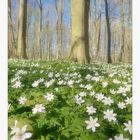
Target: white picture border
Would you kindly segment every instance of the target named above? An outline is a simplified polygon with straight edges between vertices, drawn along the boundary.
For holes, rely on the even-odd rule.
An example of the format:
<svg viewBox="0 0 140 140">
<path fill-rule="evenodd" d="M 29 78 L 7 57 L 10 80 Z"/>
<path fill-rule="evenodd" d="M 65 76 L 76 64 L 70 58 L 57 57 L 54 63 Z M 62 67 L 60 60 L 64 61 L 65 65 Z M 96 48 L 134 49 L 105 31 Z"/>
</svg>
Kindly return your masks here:
<svg viewBox="0 0 140 140">
<path fill-rule="evenodd" d="M 132 37 L 133 45 L 133 77 L 132 75 L 133 81 L 133 140 L 140 140 L 140 0 L 133 0 L 133 39 Z"/>
<path fill-rule="evenodd" d="M 8 40 L 7 37 L 7 18 L 8 8 L 7 8 L 8 6 L 7 1 L 9 0 L 0 0 L 0 140 L 8 140 L 7 127 L 8 129 L 7 124 L 7 85 L 8 87 L 7 78 L 7 48 L 8 48 L 7 45 Z"/>
<path fill-rule="evenodd" d="M 7 31 L 8 31 L 7 27 L 8 11 L 8 5 L 7 1 L 9 0 L 0 0 L 0 140 L 8 140 L 8 136 L 7 129 L 8 131 L 7 122 L 7 108 L 8 110 L 7 103 L 7 88 L 8 84 L 7 80 L 8 74 L 8 59 L 7 55 L 8 56 L 7 52 L 8 48 L 8 43 L 7 45 L 8 40 Z M 140 0 L 133 0 L 133 140 L 140 140 Z"/>
</svg>

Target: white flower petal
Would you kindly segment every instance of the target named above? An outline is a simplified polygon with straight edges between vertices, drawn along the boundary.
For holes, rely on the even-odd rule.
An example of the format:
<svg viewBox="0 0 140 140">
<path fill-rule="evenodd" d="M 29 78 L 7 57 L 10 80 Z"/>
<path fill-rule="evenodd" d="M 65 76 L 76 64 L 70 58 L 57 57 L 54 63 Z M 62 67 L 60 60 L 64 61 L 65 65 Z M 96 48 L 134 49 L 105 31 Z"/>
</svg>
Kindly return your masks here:
<svg viewBox="0 0 140 140">
<path fill-rule="evenodd" d="M 32 135 L 32 133 L 25 133 L 24 136 L 25 139 L 30 138 Z"/>
<path fill-rule="evenodd" d="M 25 125 L 23 126 L 21 131 L 23 132 L 21 133 L 25 133 L 26 131 L 27 125 Z"/>
</svg>

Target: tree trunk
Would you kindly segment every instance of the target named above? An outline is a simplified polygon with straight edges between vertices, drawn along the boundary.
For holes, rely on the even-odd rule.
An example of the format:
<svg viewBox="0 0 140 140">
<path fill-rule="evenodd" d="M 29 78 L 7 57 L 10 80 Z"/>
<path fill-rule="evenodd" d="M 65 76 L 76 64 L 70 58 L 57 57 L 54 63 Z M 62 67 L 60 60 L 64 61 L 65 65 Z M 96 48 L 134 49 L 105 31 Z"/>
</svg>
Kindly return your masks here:
<svg viewBox="0 0 140 140">
<path fill-rule="evenodd" d="M 120 9 L 121 23 L 121 46 L 119 47 L 121 47 L 119 61 L 122 62 L 123 61 L 124 49 L 124 41 L 125 31 L 124 18 L 123 5 L 123 0 L 120 0 Z"/>
<path fill-rule="evenodd" d="M 38 24 L 38 28 L 37 41 L 37 51 L 39 58 L 42 58 L 42 52 L 41 43 L 41 39 L 42 25 L 42 1 L 40 0 L 38 0 L 38 19 L 39 17 Z"/>
<path fill-rule="evenodd" d="M 88 0 L 71 0 L 71 19 L 72 17 L 71 26 L 71 46 L 69 54 L 69 59 L 80 63 L 90 63 L 89 48 L 89 7 L 90 1 Z"/>
<path fill-rule="evenodd" d="M 36 57 L 36 7 L 35 0 L 34 0 L 33 9 L 34 22 L 33 25 L 34 29 L 33 30 L 34 35 L 34 39 L 33 42 L 34 40 L 32 51 L 32 59 L 34 60 Z"/>
<path fill-rule="evenodd" d="M 97 51 L 96 52 L 97 58 L 99 61 L 100 57 L 99 55 L 100 51 L 101 43 L 100 42 L 101 38 L 100 40 L 101 36 L 100 34 L 101 32 L 101 10 L 102 0 L 98 0 L 98 17 L 96 25 L 97 29 L 96 36 L 96 44 L 97 46 L 96 47 Z"/>
<path fill-rule="evenodd" d="M 52 39 L 52 33 L 49 23 L 47 25 L 47 60 L 49 61 L 51 58 L 51 53 Z"/>
<path fill-rule="evenodd" d="M 107 33 L 107 38 L 108 36 L 107 45 L 107 61 L 108 63 L 112 63 L 111 54 L 111 39 L 110 26 L 109 16 L 108 11 L 108 0 L 104 0 L 105 2 L 105 13 L 106 19 Z"/>
<path fill-rule="evenodd" d="M 27 58 L 26 51 L 26 28 L 27 12 L 27 0 L 20 0 L 19 2 L 20 6 L 19 4 L 19 9 L 18 24 L 18 43 L 17 47 L 18 46 L 17 50 L 17 54 L 18 58 L 23 58 L 23 59 Z"/>
<path fill-rule="evenodd" d="M 63 46 L 62 48 L 63 38 L 63 19 L 64 5 L 64 1 L 62 0 L 57 0 L 56 3 L 56 8 L 58 17 L 57 22 L 57 55 L 56 53 L 57 57 L 56 55 L 57 59 L 62 58 L 62 52 Z"/>
<path fill-rule="evenodd" d="M 128 9 L 128 16 L 127 20 L 128 24 L 127 27 L 128 25 L 128 32 L 127 30 L 128 34 L 127 40 L 128 38 L 127 43 L 127 47 L 129 54 L 128 52 L 127 62 L 131 63 L 132 61 L 132 35 L 131 24 L 132 20 L 131 22 L 132 19 L 131 17 L 132 11 L 132 3 L 131 2 L 133 1 L 129 0 L 127 1 Z"/>
<path fill-rule="evenodd" d="M 11 0 L 8 0 L 8 57 L 12 57 L 15 56 L 16 52 L 16 42 L 14 34 L 14 30 L 13 26 L 12 17 L 11 2 Z"/>
<path fill-rule="evenodd" d="M 106 58 L 107 54 L 107 25 L 105 21 L 104 26 L 105 30 L 104 28 L 105 32 L 104 30 L 104 62 L 107 62 L 107 56 Z"/>
<path fill-rule="evenodd" d="M 97 50 L 96 45 L 96 31 L 97 33 L 96 20 L 97 20 L 96 17 L 96 0 L 94 0 L 94 4 L 93 8 L 94 14 L 93 20 L 94 24 L 93 35 L 93 40 L 92 44 L 93 42 L 92 46 L 95 48 L 93 48 L 94 52 L 93 57 L 94 59 L 97 58 L 96 55 L 96 48 Z"/>
</svg>

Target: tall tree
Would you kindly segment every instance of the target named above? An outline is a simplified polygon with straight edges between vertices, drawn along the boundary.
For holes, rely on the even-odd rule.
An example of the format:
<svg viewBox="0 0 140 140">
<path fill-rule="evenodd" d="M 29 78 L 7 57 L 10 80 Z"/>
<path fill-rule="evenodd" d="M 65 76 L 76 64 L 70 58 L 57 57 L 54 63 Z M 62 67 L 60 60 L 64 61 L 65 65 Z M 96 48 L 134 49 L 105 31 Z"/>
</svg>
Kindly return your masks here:
<svg viewBox="0 0 140 140">
<path fill-rule="evenodd" d="M 37 40 L 37 48 L 36 48 L 39 58 L 42 58 L 42 53 L 41 40 L 42 24 L 42 0 L 38 0 L 38 27 Z"/>
<path fill-rule="evenodd" d="M 62 48 L 63 36 L 63 19 L 64 5 L 64 0 L 56 0 L 56 4 L 57 16 L 58 17 L 57 20 L 57 55 L 56 53 L 57 57 L 56 55 L 57 59 L 58 59 L 62 57 L 62 52 L 63 46 Z"/>
<path fill-rule="evenodd" d="M 97 22 L 96 25 L 97 30 L 96 33 L 96 47 L 97 51 L 96 52 L 97 58 L 98 60 L 100 56 L 99 55 L 101 43 L 100 40 L 101 42 L 101 10 L 102 0 L 98 0 L 98 18 L 96 22 Z"/>
<path fill-rule="evenodd" d="M 104 24 L 104 61 L 107 62 L 107 56 L 106 58 L 107 48 L 107 35 L 106 37 L 107 31 L 107 26 L 105 21 Z"/>
<path fill-rule="evenodd" d="M 107 45 L 107 61 L 108 63 L 112 63 L 111 54 L 111 38 L 110 25 L 109 15 L 108 10 L 109 10 L 108 5 L 108 0 L 104 0 L 105 2 L 105 13 L 106 19 L 107 33 L 107 38 L 108 36 Z"/>
<path fill-rule="evenodd" d="M 14 54 L 15 56 L 16 48 L 16 42 L 14 32 L 14 30 L 12 18 L 12 11 L 11 4 L 11 0 L 8 0 L 8 51 L 9 51 L 8 55 L 9 57 L 13 57 Z"/>
<path fill-rule="evenodd" d="M 95 41 L 96 43 L 96 35 L 95 37 L 97 29 L 96 28 L 96 24 L 97 16 L 96 15 L 97 11 L 96 13 L 97 9 L 96 4 L 97 3 L 96 0 L 94 0 L 93 11 L 94 15 L 93 20 L 93 42 L 92 40 L 93 51 L 92 58 L 95 59 L 96 58 L 95 54 L 96 56 L 96 48 L 97 50 L 96 46 Z"/>
<path fill-rule="evenodd" d="M 49 24 L 48 23 L 47 28 L 47 60 L 50 60 L 51 56 L 51 38 L 50 31 L 51 33 L 50 28 Z"/>
<path fill-rule="evenodd" d="M 25 58 L 23 59 L 27 58 L 26 51 L 26 28 L 27 12 L 27 0 L 20 0 L 19 3 L 19 9 L 18 24 L 18 40 L 17 44 L 18 42 L 17 49 L 17 54 L 18 58 Z"/>
<path fill-rule="evenodd" d="M 123 0 L 120 0 L 120 11 L 121 25 L 121 43 L 120 47 L 121 47 L 119 61 L 122 62 L 123 61 L 124 47 L 124 41 L 125 37 L 124 39 L 125 35 L 125 31 L 124 18 L 123 5 Z"/>
<path fill-rule="evenodd" d="M 70 59 L 77 62 L 82 63 L 88 63 L 90 62 L 89 49 L 89 10 L 90 0 L 71 0 L 71 45 L 69 55 L 69 59 Z"/>
<path fill-rule="evenodd" d="M 47 26 L 46 24 L 47 32 L 47 60 L 50 60 L 51 58 L 51 53 L 52 39 L 52 32 L 51 25 L 49 20 L 47 20 Z M 47 14 L 47 15 L 51 14 L 49 12 L 51 11 L 48 11 Z"/>
<path fill-rule="evenodd" d="M 132 10 L 132 2 L 131 4 L 132 0 L 128 0 L 126 1 L 127 9 L 127 30 L 125 30 L 126 34 L 125 39 L 126 37 L 127 51 L 128 49 L 127 53 L 128 51 L 127 56 L 127 62 L 131 62 L 132 58 L 132 32 L 131 28 L 132 16 L 131 18 Z"/>
<path fill-rule="evenodd" d="M 34 44 L 33 42 L 32 53 L 32 59 L 35 59 L 37 57 L 36 50 L 37 47 L 36 46 L 37 38 L 36 40 L 37 36 L 36 38 L 37 34 L 36 32 L 37 22 L 37 14 L 36 5 L 36 1 L 34 0 L 33 3 L 33 15 L 34 19 L 33 28 L 33 33 L 34 41 L 33 39 Z"/>
</svg>

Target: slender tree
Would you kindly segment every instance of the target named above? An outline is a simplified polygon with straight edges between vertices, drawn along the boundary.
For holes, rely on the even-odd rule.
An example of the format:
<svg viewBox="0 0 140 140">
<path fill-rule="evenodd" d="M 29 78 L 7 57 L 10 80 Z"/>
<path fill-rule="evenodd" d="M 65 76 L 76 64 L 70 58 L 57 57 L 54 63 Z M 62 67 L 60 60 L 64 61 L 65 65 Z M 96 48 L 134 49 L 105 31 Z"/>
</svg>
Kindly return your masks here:
<svg viewBox="0 0 140 140">
<path fill-rule="evenodd" d="M 108 0 L 104 0 L 105 2 L 105 13 L 106 19 L 107 33 L 107 38 L 108 36 L 107 45 L 107 61 L 108 63 L 112 63 L 111 54 L 111 38 L 110 25 L 109 17 L 108 10 Z"/>
<path fill-rule="evenodd" d="M 128 50 L 127 57 L 127 62 L 129 62 L 130 63 L 132 59 L 132 38 L 131 40 L 132 36 L 132 32 L 131 28 L 132 16 L 131 18 L 132 12 L 132 3 L 131 2 L 133 1 L 129 0 L 128 0 L 126 1 L 127 5 L 127 10 L 128 8 L 127 12 L 128 10 L 127 15 L 127 33 L 125 37 L 126 38 L 127 50 Z"/>
<path fill-rule="evenodd" d="M 71 46 L 69 54 L 69 59 L 70 59 L 77 62 L 82 63 L 88 63 L 90 62 L 89 49 L 89 10 L 90 0 L 71 0 Z"/>
<path fill-rule="evenodd" d="M 57 59 L 62 58 L 62 52 L 63 48 L 62 44 L 63 40 L 63 19 L 64 5 L 64 0 L 56 0 L 56 4 L 57 16 L 57 54 L 56 55 Z"/>
<path fill-rule="evenodd" d="M 49 29 L 49 24 L 47 27 L 47 60 L 50 60 L 50 56 L 51 58 L 50 54 L 51 44 L 50 39 L 51 41 L 50 37 L 51 37 L 49 33 L 50 32 Z"/>
<path fill-rule="evenodd" d="M 124 18 L 123 5 L 123 0 L 120 0 L 120 11 L 121 25 L 121 42 L 120 49 L 121 47 L 119 60 L 121 63 L 123 61 L 124 49 L 124 43 L 125 31 Z"/>
<path fill-rule="evenodd" d="M 33 3 L 33 14 L 34 18 L 33 29 L 33 34 L 34 40 L 32 41 L 34 41 L 32 49 L 32 59 L 35 59 L 37 57 L 36 50 L 37 47 L 36 46 L 37 38 L 36 40 L 37 36 L 36 38 L 37 34 L 36 30 L 38 29 L 36 29 L 37 25 L 37 14 L 36 5 L 36 1 L 34 0 Z"/>
<path fill-rule="evenodd" d="M 51 26 L 49 20 L 47 22 L 47 60 L 50 60 L 51 58 L 51 53 L 52 39 L 52 31 Z"/>
<path fill-rule="evenodd" d="M 38 28 L 37 37 L 37 48 L 36 48 L 39 58 L 42 58 L 42 53 L 41 40 L 42 24 L 42 0 L 38 0 L 38 26 L 37 30 Z"/>
<path fill-rule="evenodd" d="M 19 9 L 18 24 L 18 40 L 17 44 L 18 42 L 17 49 L 17 54 L 18 58 L 25 58 L 23 59 L 27 58 L 26 51 L 26 28 L 27 12 L 27 0 L 20 0 L 19 3 Z"/>
<path fill-rule="evenodd" d="M 94 14 L 93 21 L 93 39 L 92 43 L 93 51 L 93 57 L 92 55 L 93 59 L 97 58 L 96 56 L 95 58 L 96 52 L 95 50 L 97 49 L 96 46 L 96 30 L 97 32 L 96 22 L 97 19 L 96 12 L 97 14 L 96 10 L 97 12 L 96 3 L 97 3 L 96 0 L 94 0 L 93 10 Z"/>
<path fill-rule="evenodd" d="M 15 56 L 16 48 L 16 41 L 14 33 L 14 30 L 12 18 L 12 11 L 11 4 L 11 0 L 8 0 L 8 49 L 9 51 L 8 55 L 9 57 L 13 57 L 14 54 Z"/>
<path fill-rule="evenodd" d="M 96 48 L 97 52 L 96 50 L 97 59 L 101 58 L 100 57 L 99 55 L 101 44 L 100 40 L 101 42 L 101 10 L 102 0 L 98 0 L 98 17 L 96 25 L 97 30 L 96 35 L 96 46 L 97 50 Z"/>
<path fill-rule="evenodd" d="M 105 21 L 104 23 L 104 61 L 107 62 L 107 56 L 106 58 L 107 48 L 107 26 Z"/>
</svg>

